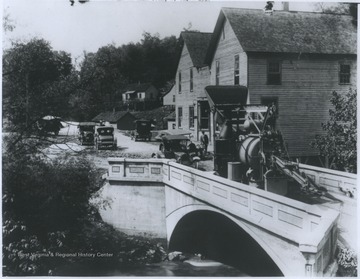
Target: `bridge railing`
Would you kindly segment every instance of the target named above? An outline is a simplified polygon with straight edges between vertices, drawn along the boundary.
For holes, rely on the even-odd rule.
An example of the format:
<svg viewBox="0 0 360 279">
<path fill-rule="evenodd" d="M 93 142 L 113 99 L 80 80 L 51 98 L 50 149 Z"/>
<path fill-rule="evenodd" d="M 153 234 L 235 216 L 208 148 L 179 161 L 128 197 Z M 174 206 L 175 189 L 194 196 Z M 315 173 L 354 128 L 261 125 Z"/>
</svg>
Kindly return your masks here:
<svg viewBox="0 0 360 279">
<path fill-rule="evenodd" d="M 309 252 L 313 253 L 318 251 L 324 243 L 324 236 L 330 235 L 333 228 L 336 224 L 338 213 L 334 211 L 307 204 L 291 199 L 247 185 L 229 180 L 218 176 L 171 162 L 164 164 L 164 182 L 165 184 L 221 210 L 225 211 L 232 215 L 245 220 L 253 224 L 289 240 L 299 244 L 300 248 L 303 252 Z"/>
<path fill-rule="evenodd" d="M 163 164 L 169 160 L 149 159 L 140 159 L 118 158 L 108 158 L 109 167 L 108 171 L 108 175 L 107 179 L 110 181 L 138 182 L 163 182 Z"/>
<path fill-rule="evenodd" d="M 333 232 L 339 214 L 335 211 L 304 203 L 253 187 L 217 176 L 209 172 L 205 172 L 175 163 L 169 160 L 149 159 L 108 158 L 109 169 L 107 178 L 110 184 L 135 183 L 140 183 L 144 185 L 149 182 L 163 183 L 173 188 L 212 206 L 244 220 L 298 244 L 302 251 L 312 253 L 317 252 Z"/>
<path fill-rule="evenodd" d="M 299 164 L 299 168 L 307 175 L 318 185 L 326 188 L 329 192 L 338 194 L 342 194 L 350 192 L 352 196 L 356 199 L 357 195 L 356 196 L 357 188 L 357 175 L 355 174 L 337 171 L 335 170 L 327 169 L 303 164 Z"/>
</svg>

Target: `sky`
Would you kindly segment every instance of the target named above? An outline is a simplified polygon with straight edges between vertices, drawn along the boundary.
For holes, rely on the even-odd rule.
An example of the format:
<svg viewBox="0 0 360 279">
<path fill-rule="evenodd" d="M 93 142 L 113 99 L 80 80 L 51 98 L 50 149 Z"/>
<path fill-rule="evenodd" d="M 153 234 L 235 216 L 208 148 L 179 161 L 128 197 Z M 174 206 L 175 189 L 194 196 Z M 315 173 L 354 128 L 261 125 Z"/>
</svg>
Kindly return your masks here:
<svg viewBox="0 0 360 279">
<path fill-rule="evenodd" d="M 132 42 L 136 43 L 141 40 L 143 32 L 148 32 L 152 34 L 158 33 L 161 38 L 172 35 L 179 36 L 180 32 L 191 25 L 191 29 L 207 32 L 213 31 L 221 7 L 237 7 L 262 9 L 267 1 L 217 1 L 211 0 L 207 2 L 179 1 L 175 2 L 145 1 L 93 0 L 83 5 L 77 2 L 71 7 L 69 0 L 3 0 L 3 13 L 8 14 L 15 28 L 12 32 L 3 33 L 3 50 L 11 46 L 11 41 L 18 40 L 27 41 L 35 37 L 42 38 L 49 41 L 54 50 L 63 50 L 72 54 L 72 58 L 81 60 L 84 51 L 89 52 L 96 52 L 100 47 L 110 44 L 118 46 Z M 290 10 L 301 10 L 310 11 L 314 10 L 314 3 L 304 2 L 290 2 Z M 275 9 L 281 9 L 281 2 L 275 2 Z"/>
</svg>

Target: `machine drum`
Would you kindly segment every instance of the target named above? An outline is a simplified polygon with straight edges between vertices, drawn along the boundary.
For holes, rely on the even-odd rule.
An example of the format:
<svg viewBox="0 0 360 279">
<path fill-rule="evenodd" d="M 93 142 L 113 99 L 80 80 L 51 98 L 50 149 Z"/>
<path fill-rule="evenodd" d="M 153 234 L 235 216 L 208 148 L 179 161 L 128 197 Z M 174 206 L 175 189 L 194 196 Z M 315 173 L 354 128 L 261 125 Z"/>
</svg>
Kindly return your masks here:
<svg viewBox="0 0 360 279">
<path fill-rule="evenodd" d="M 260 165 L 260 157 L 259 153 L 260 149 L 260 138 L 258 137 L 248 137 L 242 142 L 239 150 L 239 154 L 240 162 L 250 166 L 254 169 L 259 169 Z"/>
</svg>

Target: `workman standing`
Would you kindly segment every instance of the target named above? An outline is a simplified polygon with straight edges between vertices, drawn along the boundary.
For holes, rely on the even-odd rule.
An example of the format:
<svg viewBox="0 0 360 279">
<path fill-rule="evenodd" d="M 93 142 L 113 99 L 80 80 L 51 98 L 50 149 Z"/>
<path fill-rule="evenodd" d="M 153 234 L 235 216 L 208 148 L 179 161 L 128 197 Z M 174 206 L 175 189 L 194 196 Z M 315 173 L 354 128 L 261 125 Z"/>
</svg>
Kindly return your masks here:
<svg viewBox="0 0 360 279">
<path fill-rule="evenodd" d="M 205 153 L 206 154 L 207 154 L 207 150 L 209 141 L 208 136 L 204 133 L 206 132 L 202 131 L 202 134 L 200 138 L 201 145 L 204 147 Z"/>
</svg>

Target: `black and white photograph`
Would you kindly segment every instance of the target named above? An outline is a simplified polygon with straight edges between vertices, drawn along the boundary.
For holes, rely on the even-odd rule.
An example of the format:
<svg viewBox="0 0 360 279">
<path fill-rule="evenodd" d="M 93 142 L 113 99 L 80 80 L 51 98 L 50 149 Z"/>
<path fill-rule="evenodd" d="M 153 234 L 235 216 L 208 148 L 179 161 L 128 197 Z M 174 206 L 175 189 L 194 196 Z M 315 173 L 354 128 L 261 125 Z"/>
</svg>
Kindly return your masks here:
<svg viewBox="0 0 360 279">
<path fill-rule="evenodd" d="M 174 0 L 4 0 L 2 12 L 2 196 L 2 276 L 7 277 L 281 277 L 358 277 L 357 158 L 357 72 L 358 4 L 353 2 Z"/>
</svg>

